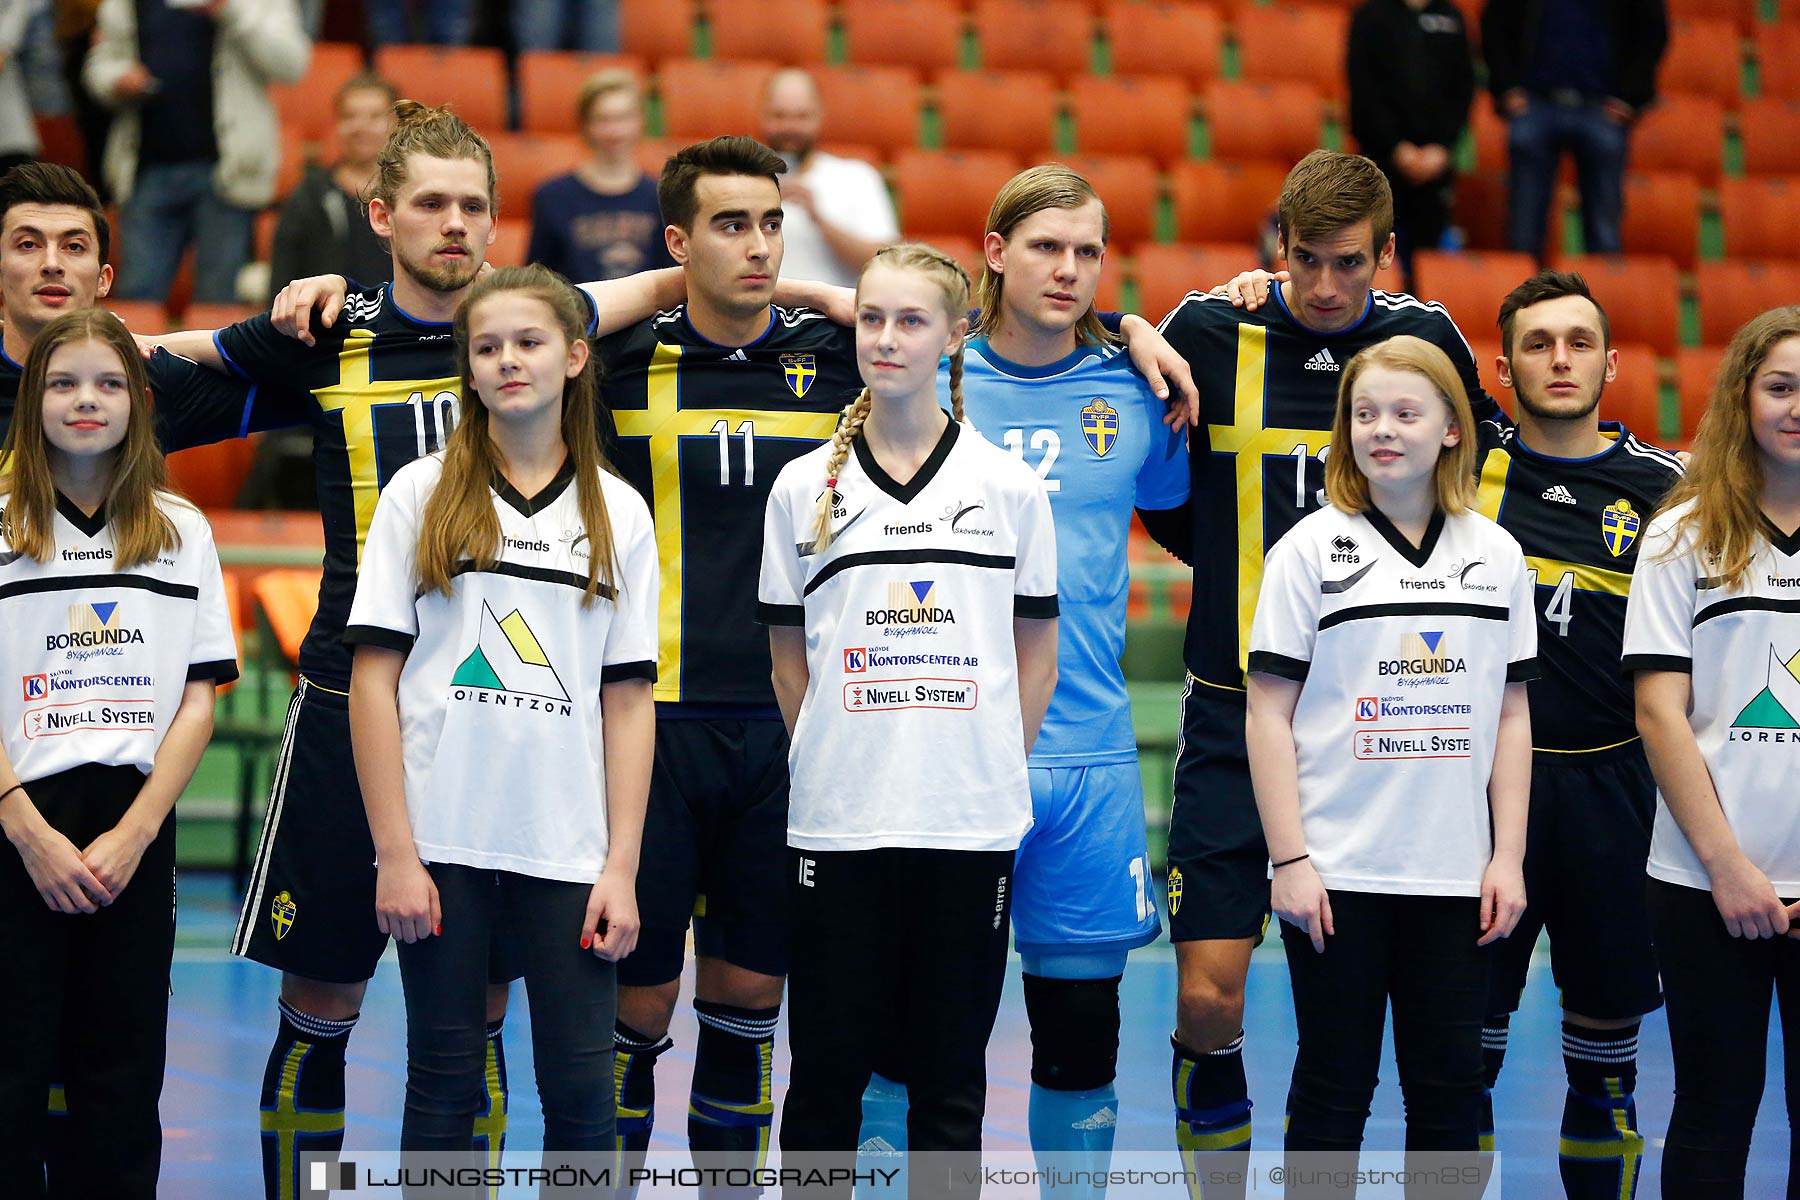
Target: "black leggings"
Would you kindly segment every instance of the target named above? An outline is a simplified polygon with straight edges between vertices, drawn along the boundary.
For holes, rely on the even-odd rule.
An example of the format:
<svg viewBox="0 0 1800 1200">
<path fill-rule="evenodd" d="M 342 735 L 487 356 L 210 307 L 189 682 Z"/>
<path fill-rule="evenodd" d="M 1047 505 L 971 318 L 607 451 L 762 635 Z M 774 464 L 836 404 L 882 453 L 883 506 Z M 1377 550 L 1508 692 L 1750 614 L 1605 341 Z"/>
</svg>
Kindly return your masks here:
<svg viewBox="0 0 1800 1200">
<path fill-rule="evenodd" d="M 61 914 L 47 908 L 12 845 L 0 840 L 0 960 L 7 975 L 0 1002 L 0 1197 L 43 1197 L 48 1156 L 50 1195 L 150 1200 L 156 1193 L 161 1147 L 158 1105 L 164 1074 L 171 957 L 174 943 L 175 821 L 166 819 L 118 900 L 92 914 Z M 43 817 L 80 849 L 117 824 L 139 792 L 146 776 L 131 766 L 83 766 L 32 782 L 25 789 Z M 52 1071 L 60 1063 L 70 1126 L 48 1147 L 46 1102 Z"/>
<path fill-rule="evenodd" d="M 1318 954 L 1303 930 L 1281 922 L 1297 1015 L 1298 1051 L 1292 1077 L 1285 1149 L 1292 1151 L 1357 1151 L 1375 1090 L 1388 1005 L 1392 1002 L 1396 1059 L 1405 1106 L 1407 1151 L 1476 1151 L 1482 1086 L 1481 1027 L 1486 1002 L 1487 957 L 1477 944 L 1479 900 L 1471 897 L 1427 897 L 1332 890 L 1329 895 L 1336 931 Z"/>
<path fill-rule="evenodd" d="M 1800 1128 L 1800 943 L 1789 937 L 1756 940 L 1729 936 L 1709 891 L 1651 879 L 1648 883 L 1648 904 L 1661 967 L 1675 1077 L 1675 1100 L 1665 1142 L 1662 1175 L 1663 1197 L 1731 1198 L 1744 1196 L 1746 1161 L 1764 1084 L 1771 992 L 1775 998 L 1783 1028 L 1784 1087 L 1790 1127 L 1789 1197 L 1800 1195 L 1793 1172 L 1795 1130 Z"/>
<path fill-rule="evenodd" d="M 780 1142 L 783 1152 L 855 1153 L 861 1119 L 861 1098 L 879 1054 L 898 1047 L 909 1091 L 908 1139 L 911 1151 L 980 1151 L 986 1087 L 985 1055 L 1004 984 L 1014 853 L 895 848 L 848 852 L 790 851 L 791 972 L 789 979 L 791 1079 L 782 1115 Z"/>
<path fill-rule="evenodd" d="M 544 1123 L 545 1152 L 611 1151 L 614 1129 L 613 1034 L 616 1011 L 615 968 L 578 944 L 591 886 L 450 864 L 432 864 L 428 868 L 439 892 L 443 934 L 398 947 L 407 1014 L 408 1070 L 401 1143 L 402 1150 L 468 1151 L 475 1117 L 486 1101 L 484 1076 L 486 1003 L 491 942 L 512 939 L 523 964 L 530 1005 L 533 1052 Z"/>
</svg>

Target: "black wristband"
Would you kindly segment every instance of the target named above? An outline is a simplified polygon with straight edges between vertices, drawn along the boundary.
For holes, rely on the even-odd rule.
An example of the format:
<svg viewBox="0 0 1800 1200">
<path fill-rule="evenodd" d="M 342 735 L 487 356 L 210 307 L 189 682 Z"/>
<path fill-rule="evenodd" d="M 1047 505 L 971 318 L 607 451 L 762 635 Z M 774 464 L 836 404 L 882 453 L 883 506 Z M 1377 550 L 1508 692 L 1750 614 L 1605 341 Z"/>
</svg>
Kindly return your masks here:
<svg viewBox="0 0 1800 1200">
<path fill-rule="evenodd" d="M 1271 869 L 1277 869 L 1309 859 L 1310 854 L 1304 854 L 1279 862 L 1272 863 Z"/>
<path fill-rule="evenodd" d="M 0 801 L 3 801 L 14 792 L 24 789 L 25 783 L 21 781 L 11 787 L 0 793 Z"/>
</svg>

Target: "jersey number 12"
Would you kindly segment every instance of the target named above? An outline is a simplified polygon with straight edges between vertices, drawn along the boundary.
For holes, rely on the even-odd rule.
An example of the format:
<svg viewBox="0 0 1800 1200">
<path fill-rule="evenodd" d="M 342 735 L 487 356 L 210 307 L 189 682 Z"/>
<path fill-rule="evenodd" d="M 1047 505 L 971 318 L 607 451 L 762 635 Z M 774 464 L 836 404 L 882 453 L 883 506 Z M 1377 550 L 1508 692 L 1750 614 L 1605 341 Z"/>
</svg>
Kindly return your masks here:
<svg viewBox="0 0 1800 1200">
<path fill-rule="evenodd" d="M 1030 447 L 1041 454 L 1035 468 L 1047 492 L 1060 492 L 1060 481 L 1049 477 L 1050 473 L 1060 454 L 1060 436 L 1054 429 L 1041 428 L 1034 431 L 1030 439 Z M 1005 448 L 1023 460 L 1025 454 L 1025 434 L 1023 428 L 1010 428 L 1003 433 L 1002 441 Z"/>
</svg>

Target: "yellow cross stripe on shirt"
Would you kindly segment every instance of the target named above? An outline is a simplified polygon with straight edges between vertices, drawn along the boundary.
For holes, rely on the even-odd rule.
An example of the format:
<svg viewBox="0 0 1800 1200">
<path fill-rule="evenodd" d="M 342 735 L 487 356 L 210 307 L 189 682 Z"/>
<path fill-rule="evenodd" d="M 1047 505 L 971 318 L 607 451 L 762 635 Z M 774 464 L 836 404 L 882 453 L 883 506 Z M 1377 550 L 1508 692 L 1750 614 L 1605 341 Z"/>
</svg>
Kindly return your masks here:
<svg viewBox="0 0 1800 1200">
<path fill-rule="evenodd" d="M 744 408 L 681 408 L 679 364 L 685 349 L 680 345 L 658 344 L 647 372 L 645 409 L 615 409 L 614 418 L 619 436 L 648 438 L 653 497 L 652 504 L 661 575 L 658 678 L 653 696 L 660 701 L 681 700 L 683 583 L 682 536 L 683 511 L 679 456 L 682 437 L 717 438 L 716 427 L 722 419 L 735 431 L 745 420 L 753 423 L 757 435 L 823 441 L 835 433 L 840 414 Z M 754 579 L 742 584 L 754 588 Z"/>
<path fill-rule="evenodd" d="M 1627 597 L 1630 592 L 1631 574 L 1591 565 L 1526 555 L 1527 569 L 1535 572 L 1538 586 L 1556 587 L 1568 575 L 1574 575 L 1572 586 L 1575 590 Z M 1498 523 L 1513 459 L 1505 449 L 1495 449 L 1488 454 L 1480 475 L 1476 508 L 1481 514 Z"/>
<path fill-rule="evenodd" d="M 1264 426 L 1267 327 L 1244 324 L 1238 327 L 1233 423 L 1227 425 L 1209 424 L 1211 451 L 1235 455 L 1238 564 L 1238 658 L 1240 669 L 1247 669 L 1248 643 L 1268 548 L 1263 543 L 1266 513 L 1263 473 L 1265 456 L 1316 457 L 1330 445 L 1331 430 L 1293 429 Z M 1305 464 L 1297 462 L 1297 470 L 1303 472 Z"/>
</svg>

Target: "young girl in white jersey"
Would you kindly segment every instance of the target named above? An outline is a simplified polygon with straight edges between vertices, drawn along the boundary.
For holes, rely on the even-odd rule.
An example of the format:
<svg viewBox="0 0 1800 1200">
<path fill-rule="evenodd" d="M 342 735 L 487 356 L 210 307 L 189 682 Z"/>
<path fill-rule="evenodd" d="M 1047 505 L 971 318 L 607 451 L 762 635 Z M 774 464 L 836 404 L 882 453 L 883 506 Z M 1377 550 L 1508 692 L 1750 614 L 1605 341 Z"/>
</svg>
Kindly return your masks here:
<svg viewBox="0 0 1800 1200">
<path fill-rule="evenodd" d="M 498 270 L 474 285 L 455 316 L 463 395 L 473 398 L 443 453 L 409 463 L 384 488 L 370 530 L 346 638 L 356 646 L 350 701 L 354 753 L 378 860 L 376 920 L 397 941 L 408 1016 L 408 1080 L 401 1141 L 403 1150 L 468 1151 L 476 1114 L 484 1105 L 485 990 L 491 942 L 514 941 L 524 960 L 547 1154 L 610 1150 L 614 1131 L 612 1034 L 616 1001 L 614 963 L 632 950 L 638 930 L 635 882 L 653 747 L 658 574 L 651 520 L 642 498 L 608 471 L 595 435 L 595 374 L 584 338 L 586 307 L 560 276 L 536 266 Z"/>
<path fill-rule="evenodd" d="M 1268 557 L 1250 642 L 1247 737 L 1257 803 L 1271 855 L 1271 907 L 1281 921 L 1296 1006 L 1299 1044 L 1289 1099 L 1287 1150 L 1357 1152 L 1376 1081 L 1387 1009 L 1391 1002 L 1409 1151 L 1475 1151 L 1483 1082 L 1480 1035 L 1488 968 L 1480 947 L 1509 934 L 1525 904 L 1522 876 L 1531 741 L 1524 681 L 1535 674 L 1536 637 L 1529 582 L 1521 551 L 1512 536 L 1472 510 L 1474 427 L 1468 400 L 1449 358 L 1424 340 L 1402 336 L 1365 348 L 1343 370 L 1326 473 L 1327 506 L 1303 519 Z"/>
<path fill-rule="evenodd" d="M 1637 721 L 1660 793 L 1649 860 L 1649 904 L 1666 998 L 1676 1093 L 1662 1161 L 1664 1197 L 1742 1197 L 1751 1134 L 1763 1088 L 1771 991 L 1776 995 L 1788 1045 L 1800 1036 L 1800 777 L 1794 766 L 1800 745 L 1800 307 L 1765 312 L 1738 330 L 1727 351 L 1684 478 L 1645 534 L 1628 608 L 1623 643 L 1624 667 L 1635 674 Z M 1790 1050 L 1784 1079 L 1791 1124 L 1800 1103 L 1800 1062 Z M 1789 1194 L 1796 1186 L 1791 1138 Z"/>
<path fill-rule="evenodd" d="M 866 389 L 845 413 L 834 439 L 784 468 L 768 502 L 758 614 L 770 626 L 776 693 L 792 735 L 789 825 L 792 967 L 789 978 L 792 1073 L 781 1126 L 782 1150 L 849 1156 L 856 1150 L 862 1096 L 879 1048 L 907 1063 L 911 1151 L 979 1151 L 985 1095 L 985 1053 L 1003 983 L 1014 854 L 1032 817 L 1026 758 L 1054 688 L 1056 661 L 1055 549 L 1049 502 L 1034 471 L 961 425 L 961 356 L 968 306 L 968 279 L 954 262 L 927 246 L 903 245 L 882 250 L 866 267 L 857 290 L 857 353 Z M 938 406 L 937 368 L 949 353 L 952 417 Z"/>
<path fill-rule="evenodd" d="M 175 834 L 170 814 L 211 735 L 215 684 L 238 676 L 232 626 L 210 530 L 197 509 L 167 490 L 142 363 L 132 338 L 112 314 L 87 308 L 50 321 L 32 345 L 1 457 L 8 463 L 0 525 L 0 675 L 0 823 L 11 846 L 0 850 L 0 957 L 8 975 L 0 1007 L 0 1196 L 45 1196 L 46 1165 L 57 1194 L 148 1199 L 156 1194 L 161 1145 L 158 1103 L 163 1077 L 174 922 Z M 61 1063 L 68 1127 L 47 1165 L 46 1103 L 53 1062 Z"/>
</svg>

